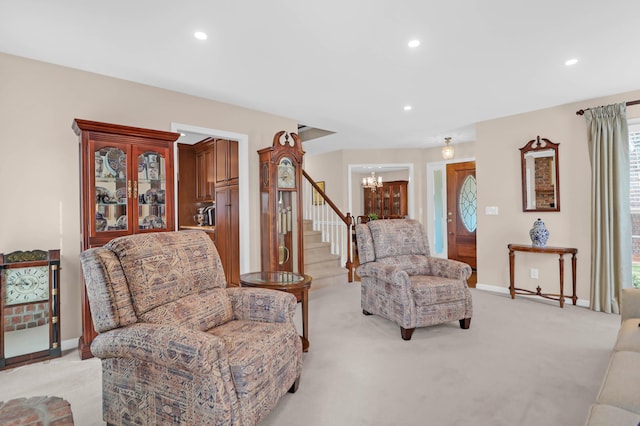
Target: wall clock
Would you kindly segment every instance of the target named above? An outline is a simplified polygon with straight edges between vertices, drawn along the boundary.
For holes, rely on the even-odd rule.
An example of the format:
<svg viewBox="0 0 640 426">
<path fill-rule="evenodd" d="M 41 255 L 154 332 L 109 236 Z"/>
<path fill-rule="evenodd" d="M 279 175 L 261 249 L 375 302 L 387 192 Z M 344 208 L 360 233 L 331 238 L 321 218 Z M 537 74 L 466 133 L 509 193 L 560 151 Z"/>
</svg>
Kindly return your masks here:
<svg viewBox="0 0 640 426">
<path fill-rule="evenodd" d="M 28 266 L 24 267 L 10 268 L 5 270 L 6 280 L 6 293 L 5 306 L 23 303 L 48 300 L 49 294 L 49 266 Z"/>
<path fill-rule="evenodd" d="M 0 369 L 12 367 L 61 356 L 60 339 L 59 291 L 60 285 L 60 250 L 34 250 L 32 251 L 17 251 L 0 256 Z"/>
</svg>

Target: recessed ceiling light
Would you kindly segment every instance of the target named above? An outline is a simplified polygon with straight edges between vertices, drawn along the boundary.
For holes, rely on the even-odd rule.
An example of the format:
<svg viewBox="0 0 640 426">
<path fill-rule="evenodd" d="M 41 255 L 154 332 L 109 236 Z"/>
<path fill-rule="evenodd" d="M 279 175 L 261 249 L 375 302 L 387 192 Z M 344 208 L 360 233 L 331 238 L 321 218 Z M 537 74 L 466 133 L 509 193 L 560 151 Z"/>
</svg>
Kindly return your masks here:
<svg viewBox="0 0 640 426">
<path fill-rule="evenodd" d="M 198 31 L 194 33 L 194 37 L 199 40 L 206 40 L 208 36 L 207 35 L 206 33 L 199 31 Z"/>
<path fill-rule="evenodd" d="M 404 108 L 405 111 L 409 111 L 412 110 L 412 106 L 410 105 L 405 105 Z"/>
<path fill-rule="evenodd" d="M 578 59 L 577 58 L 573 58 L 566 61 L 565 64 L 567 66 L 575 65 L 578 61 Z"/>
<path fill-rule="evenodd" d="M 420 45 L 420 41 L 416 39 L 408 42 L 408 46 L 411 48 L 415 48 L 419 46 Z"/>
</svg>

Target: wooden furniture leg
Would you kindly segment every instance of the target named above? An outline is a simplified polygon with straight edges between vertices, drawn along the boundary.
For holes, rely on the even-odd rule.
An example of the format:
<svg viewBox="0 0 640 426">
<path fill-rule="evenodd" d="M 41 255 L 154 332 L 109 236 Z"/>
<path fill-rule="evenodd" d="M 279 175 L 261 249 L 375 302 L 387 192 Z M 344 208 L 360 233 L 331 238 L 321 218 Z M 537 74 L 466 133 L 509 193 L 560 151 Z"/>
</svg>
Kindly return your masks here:
<svg viewBox="0 0 640 426">
<path fill-rule="evenodd" d="M 563 308 L 564 304 L 564 261 L 563 254 L 559 254 L 559 265 L 560 281 L 559 279 L 560 285 L 560 292 L 559 299 L 560 307 Z"/>
<path fill-rule="evenodd" d="M 515 297 L 514 273 L 514 265 L 515 255 L 514 251 L 510 247 L 509 252 L 509 266 L 510 280 L 510 284 L 509 289 L 511 298 L 514 299 Z"/>
</svg>

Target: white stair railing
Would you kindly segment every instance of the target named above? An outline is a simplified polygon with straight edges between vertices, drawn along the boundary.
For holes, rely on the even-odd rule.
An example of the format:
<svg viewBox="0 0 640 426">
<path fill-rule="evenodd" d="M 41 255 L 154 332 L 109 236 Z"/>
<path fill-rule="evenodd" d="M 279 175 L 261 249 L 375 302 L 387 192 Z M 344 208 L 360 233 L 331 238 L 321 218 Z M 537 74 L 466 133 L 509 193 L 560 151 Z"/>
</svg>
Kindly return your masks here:
<svg viewBox="0 0 640 426">
<path fill-rule="evenodd" d="M 313 225 L 313 230 L 321 232 L 321 237 L 323 242 L 329 242 L 331 246 L 331 254 L 340 255 L 340 264 L 349 270 L 349 282 L 352 281 L 351 261 L 352 257 L 351 250 L 352 219 L 350 214 L 343 215 L 324 194 L 320 194 L 314 187 L 310 180 L 313 180 L 305 173 L 303 173 L 306 179 L 303 179 L 303 186 L 302 190 L 303 202 L 303 219 L 312 221 Z"/>
</svg>

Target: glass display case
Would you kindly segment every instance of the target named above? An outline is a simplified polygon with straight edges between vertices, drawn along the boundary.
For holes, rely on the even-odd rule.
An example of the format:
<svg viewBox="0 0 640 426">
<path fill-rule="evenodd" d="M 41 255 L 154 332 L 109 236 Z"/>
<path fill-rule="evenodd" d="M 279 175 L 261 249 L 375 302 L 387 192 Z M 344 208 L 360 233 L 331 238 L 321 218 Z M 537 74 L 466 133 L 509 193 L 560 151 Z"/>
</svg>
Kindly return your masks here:
<svg viewBox="0 0 640 426">
<path fill-rule="evenodd" d="M 408 181 L 391 181 L 384 182 L 382 187 L 374 191 L 368 188 L 363 188 L 364 216 L 374 212 L 380 219 L 385 218 L 402 218 L 406 217 L 408 213 L 407 206 L 407 189 Z"/>
<path fill-rule="evenodd" d="M 131 229 L 144 230 L 152 229 L 167 230 L 167 211 L 166 207 L 167 177 L 165 153 L 160 150 L 148 150 L 137 155 L 134 154 L 136 167 L 134 177 L 128 167 L 130 154 L 116 146 L 94 146 L 95 167 L 93 173 L 95 180 L 95 227 L 94 236 L 101 232 L 118 231 L 123 231 L 127 232 Z"/>
<path fill-rule="evenodd" d="M 76 119 L 72 126 L 80 140 L 80 162 L 82 250 L 103 245 L 114 238 L 131 234 L 174 230 L 174 168 L 173 147 L 180 134 Z M 83 334 L 80 338 L 79 348 L 83 359 L 91 357 L 89 346 L 95 335 L 89 309 L 88 301 L 83 292 Z"/>
</svg>

